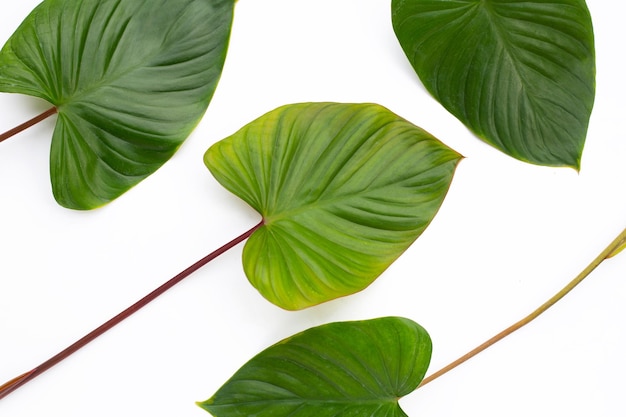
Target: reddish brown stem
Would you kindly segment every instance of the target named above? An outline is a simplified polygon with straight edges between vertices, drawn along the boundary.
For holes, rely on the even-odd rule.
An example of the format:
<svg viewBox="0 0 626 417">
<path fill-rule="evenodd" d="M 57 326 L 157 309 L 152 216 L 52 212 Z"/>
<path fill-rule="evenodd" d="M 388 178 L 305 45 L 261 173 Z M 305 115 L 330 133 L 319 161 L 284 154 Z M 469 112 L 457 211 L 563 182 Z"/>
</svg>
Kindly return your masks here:
<svg viewBox="0 0 626 417">
<path fill-rule="evenodd" d="M 15 378 L 0 386 L 0 400 L 18 388 L 71 355 L 142 308 L 209 262 L 233 247 L 247 239 L 256 230 L 263 225 L 263 220 L 260 223 L 244 233 L 198 261 L 126 309 L 117 315 L 95 329 L 52 357 L 33 369 Z"/>
<path fill-rule="evenodd" d="M 57 109 L 58 108 L 54 107 L 20 125 L 4 133 L 0 134 L 0 142 L 1 142 L 19 133 L 36 124 L 57 113 Z"/>
</svg>

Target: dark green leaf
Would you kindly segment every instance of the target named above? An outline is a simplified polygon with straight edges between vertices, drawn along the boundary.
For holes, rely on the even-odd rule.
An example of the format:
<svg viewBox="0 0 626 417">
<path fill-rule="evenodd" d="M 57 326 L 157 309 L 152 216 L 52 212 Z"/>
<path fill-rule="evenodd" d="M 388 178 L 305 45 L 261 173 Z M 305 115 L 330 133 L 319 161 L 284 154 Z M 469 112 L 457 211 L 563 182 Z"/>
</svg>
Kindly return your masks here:
<svg viewBox="0 0 626 417">
<path fill-rule="evenodd" d="M 408 319 L 393 317 L 388 317 L 366 321 L 333 323 L 310 329 L 283 341 L 261 352 L 242 367 L 217 392 L 212 398 L 198 405 L 218 417 L 252 416 L 285 417 L 312 417 L 359 416 L 378 417 L 407 416 L 398 405 L 398 399 L 414 391 L 424 377 L 430 361 L 432 347 L 430 337 L 422 327 Z"/>
<path fill-rule="evenodd" d="M 455 0 L 392 0 L 392 21 L 397 37 L 409 60 L 425 86 L 440 103 L 481 138 L 506 153 L 521 160 L 543 165 L 579 167 L 595 92 L 595 51 L 591 18 L 584 0 Z"/>
<path fill-rule="evenodd" d="M 60 204 L 74 209 L 90 209 L 111 201 L 156 170 L 171 157 L 202 117 L 214 92 L 224 63 L 232 19 L 234 0 L 47 0 L 34 9 L 8 41 L 0 53 L 0 91 L 27 94 L 45 99 L 58 108 L 58 118 L 51 145 L 51 178 L 54 195 Z"/>
<path fill-rule="evenodd" d="M 281 107 L 252 122 L 233 135 L 212 146 L 205 155 L 205 162 L 219 182 L 263 215 L 264 225 L 251 236 L 244 249 L 244 268 L 250 282 L 270 301 L 286 309 L 300 309 L 362 290 L 374 280 L 421 234 L 437 212 L 447 191 L 460 156 L 427 133 L 384 108 L 373 104 L 304 103 Z"/>
</svg>

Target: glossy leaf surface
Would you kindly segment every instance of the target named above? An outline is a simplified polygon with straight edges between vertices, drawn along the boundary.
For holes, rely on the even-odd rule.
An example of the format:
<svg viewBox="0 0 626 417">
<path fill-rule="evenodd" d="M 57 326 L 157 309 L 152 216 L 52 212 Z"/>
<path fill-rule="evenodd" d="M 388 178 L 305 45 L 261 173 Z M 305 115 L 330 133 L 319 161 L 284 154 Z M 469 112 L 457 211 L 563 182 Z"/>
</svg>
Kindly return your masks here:
<svg viewBox="0 0 626 417">
<path fill-rule="evenodd" d="M 242 367 L 217 392 L 213 397 L 199 405 L 217 417 L 251 416 L 298 417 L 365 416 L 372 417 L 406 416 L 399 406 L 397 400 L 415 390 L 423 378 L 430 362 L 432 348 L 430 338 L 422 327 L 408 319 L 393 317 L 386 317 L 367 321 L 333 323 L 310 329 L 283 341 L 261 352 Z"/>
<path fill-rule="evenodd" d="M 224 63 L 232 20 L 234 0 L 46 0 L 33 10 L 4 46 L 0 54 L 0 91 L 26 94 L 42 98 L 58 108 L 58 117 L 51 144 L 50 169 L 53 192 L 60 205 L 76 209 L 90 209 L 109 202 L 152 173 L 171 157 L 202 117 L 214 92 Z"/>
<path fill-rule="evenodd" d="M 247 240 L 243 255 L 244 269 L 249 280 L 268 300 L 286 309 L 300 309 L 362 290 L 374 280 L 419 236 L 436 214 L 447 191 L 460 156 L 427 133 L 384 108 L 373 104 L 303 103 L 281 107 L 252 122 L 233 135 L 215 144 L 206 153 L 205 162 L 218 181 L 258 211 L 264 219 L 264 225 Z"/>
<path fill-rule="evenodd" d="M 542 165 L 579 167 L 595 92 L 595 53 L 591 18 L 584 0 L 536 0 L 528 1 L 506 0 L 392 0 L 392 22 L 398 39 L 409 60 L 425 86 L 438 101 L 478 136 L 495 147 L 520 160 Z"/>
</svg>

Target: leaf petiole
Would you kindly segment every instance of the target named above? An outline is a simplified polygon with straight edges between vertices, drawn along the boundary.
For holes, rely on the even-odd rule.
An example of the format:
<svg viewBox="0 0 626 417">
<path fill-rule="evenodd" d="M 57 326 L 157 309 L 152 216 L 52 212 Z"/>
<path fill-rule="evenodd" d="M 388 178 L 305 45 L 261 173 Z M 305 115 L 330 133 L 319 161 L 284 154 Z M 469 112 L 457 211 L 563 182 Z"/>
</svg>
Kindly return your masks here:
<svg viewBox="0 0 626 417">
<path fill-rule="evenodd" d="M 460 365 L 497 342 L 521 328 L 535 319 L 564 297 L 579 284 L 594 270 L 605 260 L 616 255 L 626 246 L 626 229 L 624 229 L 617 238 L 616 238 L 587 266 L 581 273 L 550 299 L 526 317 L 515 323 L 472 350 L 431 375 L 423 379 L 418 388 L 423 386 L 434 380 Z"/>
<path fill-rule="evenodd" d="M 619 242 L 617 246 L 606 258 L 607 259 L 614 257 L 622 251 L 626 249 L 626 235 L 623 235 L 622 240 Z"/>
<path fill-rule="evenodd" d="M 15 135 L 29 128 L 51 116 L 57 113 L 57 107 L 53 107 L 22 124 L 4 133 L 0 134 L 0 142 L 10 138 Z"/>
<path fill-rule="evenodd" d="M 209 262 L 248 238 L 260 227 L 265 223 L 262 221 L 239 236 L 206 256 L 184 270 L 138 301 L 120 313 L 47 360 L 31 370 L 15 378 L 0 386 L 0 400 L 18 388 L 68 357 L 136 312 L 158 297 Z"/>
</svg>

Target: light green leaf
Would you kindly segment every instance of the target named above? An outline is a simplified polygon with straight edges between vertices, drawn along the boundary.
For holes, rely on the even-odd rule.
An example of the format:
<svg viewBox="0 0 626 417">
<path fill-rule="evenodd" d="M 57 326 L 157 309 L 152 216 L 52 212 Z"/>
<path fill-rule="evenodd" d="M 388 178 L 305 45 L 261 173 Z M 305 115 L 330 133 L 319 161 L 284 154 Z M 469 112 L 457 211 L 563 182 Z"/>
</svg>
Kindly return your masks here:
<svg viewBox="0 0 626 417">
<path fill-rule="evenodd" d="M 60 205 L 76 209 L 90 209 L 111 201 L 155 171 L 170 158 L 195 127 L 206 110 L 218 82 L 225 58 L 232 20 L 234 0 L 46 0 L 34 9 L 8 41 L 0 53 L 0 91 L 26 94 L 42 98 L 58 108 L 58 120 L 52 139 L 50 165 L 53 192 Z"/>
<path fill-rule="evenodd" d="M 433 218 L 442 203 L 460 156 L 427 133 L 379 105 L 369 104 L 303 103 L 281 107 L 252 122 L 233 135 L 213 145 L 205 155 L 205 163 L 220 183 L 249 204 L 262 215 L 265 224 L 248 239 L 243 254 L 244 269 L 250 282 L 270 301 L 286 309 L 300 309 L 362 290 L 378 277 L 422 232 Z"/>
<path fill-rule="evenodd" d="M 261 352 L 242 367 L 221 387 L 213 397 L 198 405 L 217 417 L 253 416 L 262 417 L 312 417 L 359 416 L 378 417 L 407 416 L 398 405 L 398 399 L 414 391 L 423 378 L 430 362 L 432 347 L 430 337 L 424 329 L 409 319 L 394 317 L 388 317 L 364 321 L 332 323 L 307 330 L 283 341 Z"/>
<path fill-rule="evenodd" d="M 436 99 L 479 137 L 507 154 L 524 161 L 542 165 L 579 167 L 595 93 L 595 53 L 591 18 L 584 0 L 453 0 L 392 0 L 392 22 L 397 37 L 410 62 L 425 86 Z"/>
</svg>

